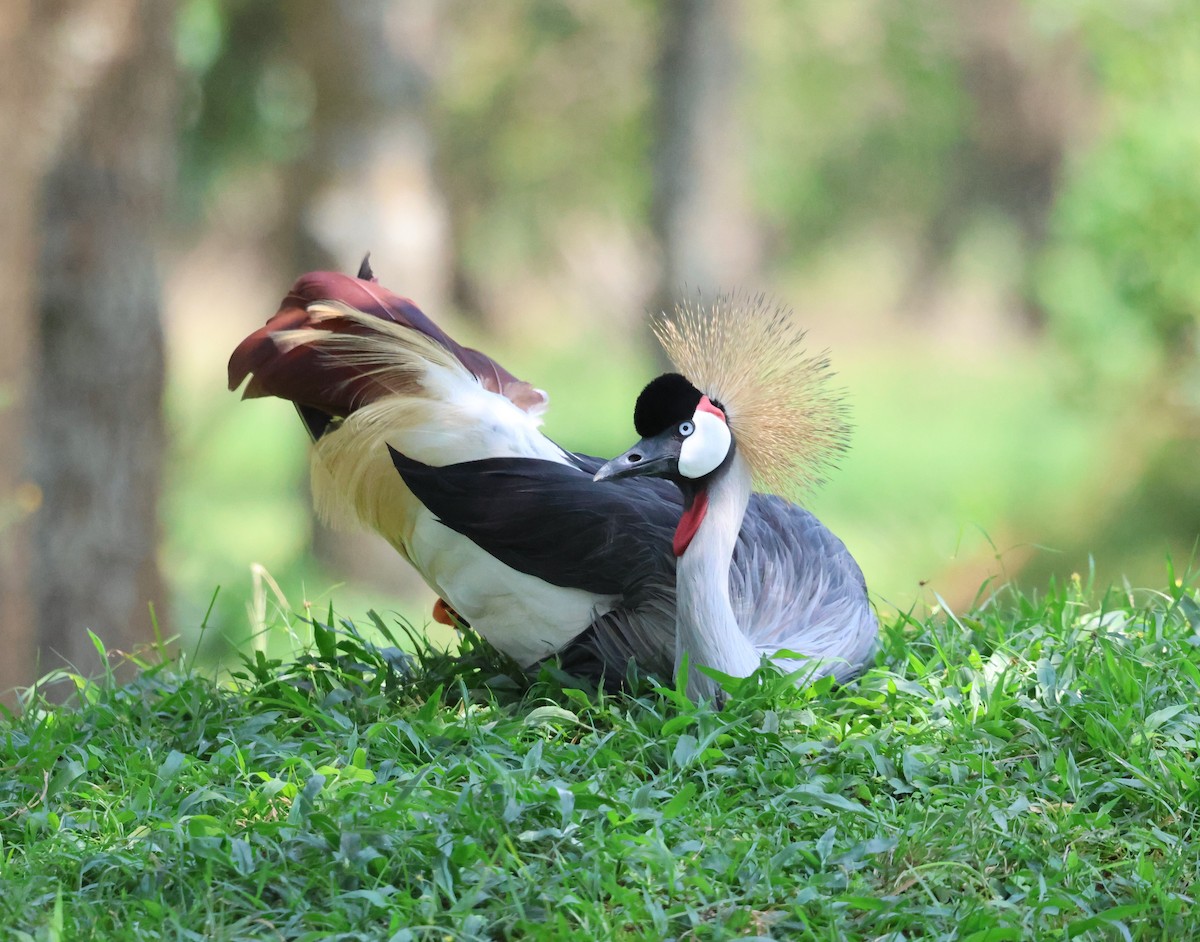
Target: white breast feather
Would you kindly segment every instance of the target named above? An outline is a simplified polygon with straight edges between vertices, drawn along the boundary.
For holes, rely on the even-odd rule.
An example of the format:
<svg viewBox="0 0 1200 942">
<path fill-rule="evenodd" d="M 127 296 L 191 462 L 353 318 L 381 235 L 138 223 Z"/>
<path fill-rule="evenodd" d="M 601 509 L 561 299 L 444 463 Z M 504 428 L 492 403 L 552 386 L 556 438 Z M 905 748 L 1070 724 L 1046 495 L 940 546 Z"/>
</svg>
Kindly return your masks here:
<svg viewBox="0 0 1200 942">
<path fill-rule="evenodd" d="M 467 538 L 439 523 L 423 506 L 417 512 L 409 546 L 410 558 L 430 586 L 493 645 L 526 667 L 562 648 L 596 619 L 614 608 L 617 599 L 577 589 L 561 588 L 514 569 L 492 557 Z"/>
</svg>

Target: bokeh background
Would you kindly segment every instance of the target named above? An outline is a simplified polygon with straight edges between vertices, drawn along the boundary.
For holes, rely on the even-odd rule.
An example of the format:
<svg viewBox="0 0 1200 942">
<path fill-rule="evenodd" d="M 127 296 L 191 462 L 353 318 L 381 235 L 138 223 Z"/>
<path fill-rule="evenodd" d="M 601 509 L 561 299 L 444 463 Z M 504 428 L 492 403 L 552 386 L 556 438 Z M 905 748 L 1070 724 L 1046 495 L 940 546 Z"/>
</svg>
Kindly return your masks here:
<svg viewBox="0 0 1200 942">
<path fill-rule="evenodd" d="M 353 270 L 368 249 L 382 283 L 417 300 L 445 328 L 551 393 L 548 433 L 571 449 L 609 455 L 629 445 L 631 401 L 658 365 L 645 320 L 680 292 L 732 287 L 767 292 L 800 312 L 816 348 L 828 347 L 855 414 L 855 442 L 828 486 L 808 501 L 858 556 L 880 609 L 966 604 L 1006 580 L 1035 588 L 1055 577 L 1152 586 L 1188 576 L 1200 531 L 1200 6 L 1193 0 L 612 0 L 391 0 L 7 0 L 0 8 L 0 122 L 7 164 L 0 180 L 4 344 L 0 344 L 0 690 L 24 683 L 65 660 L 89 671 L 99 663 L 88 632 L 125 651 L 159 633 L 206 658 L 227 657 L 282 611 L 397 612 L 424 626 L 432 597 L 380 540 L 325 531 L 308 512 L 305 435 L 286 403 L 239 400 L 225 389 L 225 361 L 236 343 L 269 316 L 295 276 L 314 267 Z"/>
</svg>

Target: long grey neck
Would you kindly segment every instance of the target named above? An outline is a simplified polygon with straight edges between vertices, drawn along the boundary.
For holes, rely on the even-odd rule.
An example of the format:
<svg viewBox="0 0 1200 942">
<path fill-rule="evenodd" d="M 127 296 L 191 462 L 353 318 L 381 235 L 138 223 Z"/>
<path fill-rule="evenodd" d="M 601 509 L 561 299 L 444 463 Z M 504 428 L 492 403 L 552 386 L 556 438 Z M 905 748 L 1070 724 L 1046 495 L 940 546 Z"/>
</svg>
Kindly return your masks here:
<svg viewBox="0 0 1200 942">
<path fill-rule="evenodd" d="M 677 561 L 677 601 L 676 672 L 685 653 L 689 662 L 688 693 L 693 697 L 716 698 L 719 690 L 715 682 L 697 670 L 698 666 L 710 667 L 729 675 L 746 677 L 760 665 L 760 656 L 737 624 L 729 596 L 729 578 L 733 552 L 752 490 L 751 474 L 744 460 L 735 450 L 730 463 L 708 487 L 708 508 L 701 524 L 687 549 Z"/>
</svg>

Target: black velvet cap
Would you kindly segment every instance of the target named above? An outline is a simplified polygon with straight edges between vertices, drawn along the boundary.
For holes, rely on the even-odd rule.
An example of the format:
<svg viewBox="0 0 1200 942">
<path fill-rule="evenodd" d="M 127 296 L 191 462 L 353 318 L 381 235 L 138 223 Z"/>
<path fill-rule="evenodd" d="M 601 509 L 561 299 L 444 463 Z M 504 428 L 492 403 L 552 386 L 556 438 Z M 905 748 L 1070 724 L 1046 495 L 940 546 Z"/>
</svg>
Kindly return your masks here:
<svg viewBox="0 0 1200 942">
<path fill-rule="evenodd" d="M 703 394 L 683 376 L 677 373 L 667 373 L 659 376 L 650 382 L 641 392 L 635 405 L 634 422 L 636 431 L 643 438 L 653 437 L 670 427 L 692 417 Z"/>
</svg>

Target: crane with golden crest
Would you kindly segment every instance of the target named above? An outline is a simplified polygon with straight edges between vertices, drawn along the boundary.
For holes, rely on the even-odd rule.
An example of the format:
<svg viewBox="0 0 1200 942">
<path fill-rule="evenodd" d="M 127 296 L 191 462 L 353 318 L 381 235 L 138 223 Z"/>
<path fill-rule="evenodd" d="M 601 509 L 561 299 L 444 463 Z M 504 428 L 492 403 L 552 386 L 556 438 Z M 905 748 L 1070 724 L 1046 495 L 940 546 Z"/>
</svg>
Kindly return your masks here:
<svg viewBox="0 0 1200 942">
<path fill-rule="evenodd" d="M 231 390 L 250 377 L 243 397 L 275 396 L 293 402 L 311 436 L 313 501 L 326 520 L 365 526 L 383 535 L 438 594 L 435 619 L 465 622 L 526 669 L 555 654 L 572 671 L 619 683 L 631 666 L 662 675 L 688 664 L 691 695 L 717 698 L 720 688 L 708 671 L 745 678 L 767 660 L 804 681 L 829 674 L 843 681 L 862 671 L 873 652 L 878 630 L 861 571 L 842 542 L 807 511 L 787 499 L 816 484 L 847 439 L 843 405 L 829 389 L 827 360 L 806 353 L 803 333 L 790 313 L 759 298 L 725 297 L 684 307 L 655 327 L 677 371 L 653 379 L 637 399 L 633 422 L 642 441 L 612 461 L 567 451 L 543 435 L 539 427 L 549 397 L 478 351 L 458 345 L 408 300 L 381 288 L 365 261 L 357 277 L 319 271 L 299 278 L 272 319 L 237 346 L 228 365 Z"/>
</svg>

